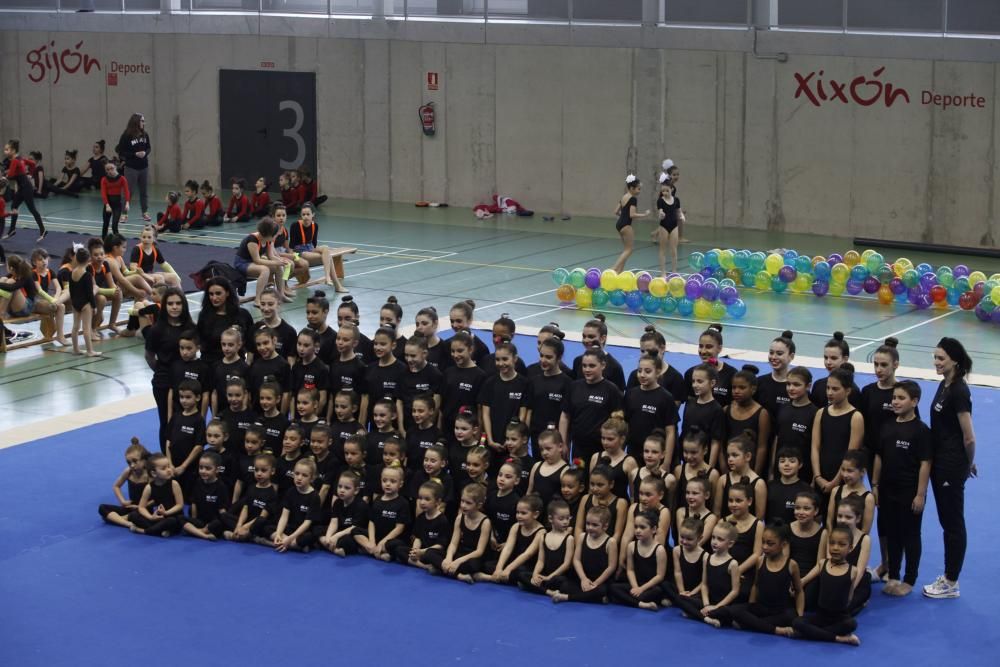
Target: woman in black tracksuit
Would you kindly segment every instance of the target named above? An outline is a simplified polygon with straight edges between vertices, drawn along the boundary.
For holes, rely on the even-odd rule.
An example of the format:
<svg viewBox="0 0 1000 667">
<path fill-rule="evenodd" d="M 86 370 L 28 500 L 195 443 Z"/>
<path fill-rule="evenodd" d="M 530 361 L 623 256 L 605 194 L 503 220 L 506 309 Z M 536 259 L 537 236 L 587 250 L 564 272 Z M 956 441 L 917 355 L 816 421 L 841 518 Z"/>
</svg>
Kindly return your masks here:
<svg viewBox="0 0 1000 667">
<path fill-rule="evenodd" d="M 136 113 L 131 116 L 126 129 L 119 140 L 116 151 L 125 164 L 124 174 L 128 182 L 130 194 L 139 191 L 141 208 L 144 221 L 150 221 L 148 201 L 148 156 L 151 150 L 151 144 L 149 136 L 145 129 L 145 118 L 140 114 Z"/>
</svg>

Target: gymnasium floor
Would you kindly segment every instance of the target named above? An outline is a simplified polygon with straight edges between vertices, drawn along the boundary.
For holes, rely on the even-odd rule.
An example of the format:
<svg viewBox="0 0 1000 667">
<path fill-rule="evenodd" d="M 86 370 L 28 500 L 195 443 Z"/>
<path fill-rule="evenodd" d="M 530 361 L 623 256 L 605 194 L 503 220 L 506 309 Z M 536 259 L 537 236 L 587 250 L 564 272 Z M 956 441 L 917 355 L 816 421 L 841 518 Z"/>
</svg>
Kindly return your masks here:
<svg viewBox="0 0 1000 667">
<path fill-rule="evenodd" d="M 675 651 L 705 661 L 833 665 L 849 659 L 918 664 L 958 659 L 969 665 L 996 664 L 989 647 L 998 640 L 994 601 L 1000 593 L 993 563 L 1000 527 L 991 517 L 999 457 L 989 436 L 1000 428 L 997 411 L 1000 352 L 997 327 L 978 323 L 971 313 L 878 306 L 875 302 L 749 292 L 747 318 L 725 323 L 726 351 L 736 359 L 758 360 L 778 330 L 795 329 L 801 363 L 818 368 L 823 343 L 836 328 L 846 332 L 860 370 L 868 370 L 868 356 L 887 335 L 899 336 L 904 374 L 926 376 L 934 343 L 942 334 L 962 338 L 976 362 L 974 399 L 981 479 L 969 482 L 967 497 L 971 539 L 960 601 L 892 600 L 877 593 L 860 619 L 861 651 L 730 632 L 679 620 L 673 610 L 653 614 L 619 608 L 563 605 L 498 587 L 435 581 L 417 572 L 355 559 L 343 561 L 320 554 L 281 556 L 260 547 L 210 544 L 181 537 L 167 541 L 140 538 L 101 524 L 95 505 L 111 500 L 110 488 L 130 436 L 155 441 L 155 421 L 141 344 L 137 339 L 105 339 L 102 358 L 82 360 L 65 351 L 36 347 L 0 356 L 0 512 L 0 665 L 99 665 L 114 659 L 157 664 L 217 664 L 221 659 L 241 664 L 379 661 L 434 665 L 472 661 L 482 665 L 528 663 L 588 665 L 665 659 Z M 474 298 L 479 305 L 475 318 L 486 326 L 502 313 L 510 313 L 525 334 L 554 319 L 575 339 L 590 314 L 558 308 L 549 274 L 554 266 L 608 267 L 620 251 L 610 220 L 513 218 L 476 221 L 468 210 L 332 201 L 319 218 L 324 242 L 360 248 L 347 262 L 347 283 L 361 307 L 362 330 L 372 332 L 386 296 L 397 294 L 409 323 L 418 307 L 436 305 L 446 329 L 446 311 L 458 298 Z M 791 247 L 813 254 L 847 250 L 843 240 L 700 228 L 690 224 L 682 254 L 714 247 Z M 615 344 L 634 342 L 648 321 L 655 321 L 667 337 L 672 363 L 682 370 L 695 362 L 691 345 L 706 323 L 680 318 L 633 316 L 616 311 L 608 321 Z M 47 224 L 58 230 L 97 229 L 99 208 L 94 197 L 41 201 Z M 928 503 L 921 582 L 941 571 L 942 550 L 933 503 Z M 907 254 L 913 262 L 964 263 L 989 274 L 1000 270 L 1000 261 Z M 251 224 L 202 232 L 204 242 L 235 246 Z M 656 266 L 656 247 L 639 241 L 629 268 Z M 304 294 L 283 310 L 294 327 L 304 326 Z M 530 335 L 516 341 L 528 362 L 536 357 Z M 626 368 L 634 351 L 620 350 Z M 130 223 L 124 230 L 135 236 L 140 226 Z M 32 233 L 30 220 L 22 221 L 22 233 Z M 645 239 L 648 226 L 638 225 L 638 238 Z"/>
</svg>

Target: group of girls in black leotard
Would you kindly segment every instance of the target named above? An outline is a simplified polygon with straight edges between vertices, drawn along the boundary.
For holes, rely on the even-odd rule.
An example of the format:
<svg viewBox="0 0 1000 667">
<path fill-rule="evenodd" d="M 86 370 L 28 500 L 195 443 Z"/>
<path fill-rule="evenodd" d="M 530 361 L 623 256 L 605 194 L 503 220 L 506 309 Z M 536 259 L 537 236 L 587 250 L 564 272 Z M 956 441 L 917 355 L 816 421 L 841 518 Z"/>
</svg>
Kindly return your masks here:
<svg viewBox="0 0 1000 667">
<path fill-rule="evenodd" d="M 959 342 L 945 337 L 935 351 L 935 366 L 942 376 L 928 427 L 917 415 L 920 385 L 894 377 L 899 360 L 894 338 L 874 352 L 876 381 L 857 391 L 844 337 L 836 333 L 826 346 L 825 396 L 810 396 L 812 373 L 796 365 L 792 332 L 774 338 L 768 353 L 770 373 L 725 364 L 721 325 L 713 325 L 699 337 L 700 362 L 683 375 L 664 360 L 665 339 L 651 326 L 639 341 L 643 354 L 629 378 L 606 348 L 607 328 L 601 317 L 588 322 L 582 334 L 587 348 L 571 365 L 563 364 L 564 333 L 553 323 L 538 334 L 539 362 L 525 368 L 512 341 L 516 323 L 504 315 L 493 326 L 493 351 L 469 331 L 476 304 L 460 301 L 449 312 L 453 335 L 442 341 L 436 309 L 420 309 L 412 338 L 398 336 L 404 311 L 395 297 L 386 302 L 371 340 L 360 332 L 357 303 L 348 295 L 337 306 L 337 328 L 328 325 L 330 305 L 322 291 L 308 298 L 307 327 L 297 332 L 280 318 L 281 293 L 269 286 L 260 295 L 262 317 L 257 323 L 237 304 L 229 281 L 217 277 L 208 284 L 197 324 L 180 292 L 170 288 L 145 339 L 160 416 L 160 449 L 152 455 L 132 445 L 115 486 L 119 504 L 100 507 L 105 520 L 140 533 L 168 536 L 183 532 L 209 540 L 250 541 L 283 551 L 329 551 L 339 556 L 367 555 L 469 582 L 495 582 L 550 596 L 555 601 L 616 602 L 652 610 L 675 605 L 685 616 L 718 626 L 858 644 L 855 619 L 879 581 L 888 595 L 908 595 L 919 573 L 921 516 L 929 483 L 934 485 L 947 548 L 945 575 L 923 590 L 930 597 L 956 597 L 965 541 L 960 489 L 975 470 L 970 394 L 965 379 L 972 362 Z M 884 546 L 881 566 L 869 569 L 874 525 Z M 269 227 L 256 241 L 266 243 L 275 236 Z"/>
</svg>

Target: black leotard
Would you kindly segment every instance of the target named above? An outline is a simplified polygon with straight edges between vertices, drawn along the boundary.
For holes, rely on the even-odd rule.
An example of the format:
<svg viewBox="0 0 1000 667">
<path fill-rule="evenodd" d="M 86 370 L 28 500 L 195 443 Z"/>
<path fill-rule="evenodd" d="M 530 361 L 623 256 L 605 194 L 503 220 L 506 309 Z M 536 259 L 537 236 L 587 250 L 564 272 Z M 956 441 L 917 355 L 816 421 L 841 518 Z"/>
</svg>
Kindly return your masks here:
<svg viewBox="0 0 1000 667">
<path fill-rule="evenodd" d="M 730 555 L 736 559 L 737 563 L 741 564 L 753 555 L 756 535 L 756 529 L 760 519 L 756 519 L 748 530 L 741 532 L 737 532 L 737 537 L 733 545 L 730 550 Z"/>
<path fill-rule="evenodd" d="M 819 528 L 814 535 L 807 537 L 799 537 L 793 532 L 790 533 L 789 544 L 790 558 L 798 564 L 800 572 L 804 575 L 811 571 L 816 564 L 818 557 L 820 543 L 823 531 Z"/>
<path fill-rule="evenodd" d="M 680 549 L 679 557 L 681 577 L 684 590 L 689 591 L 694 589 L 701 582 L 704 559 L 709 555 L 705 551 L 701 551 L 699 557 L 695 562 L 691 562 L 686 559 L 684 555 L 683 548 L 678 546 L 674 548 Z"/>
<path fill-rule="evenodd" d="M 732 581 L 729 572 L 729 565 L 734 559 L 729 557 L 725 562 L 719 565 L 713 565 L 710 559 L 706 564 L 705 580 L 708 590 L 709 604 L 716 605 L 732 591 Z"/>
<path fill-rule="evenodd" d="M 623 207 L 622 205 L 616 225 L 616 230 L 620 232 L 626 227 L 632 225 L 631 212 L 631 206 L 637 206 L 637 198 L 631 195 L 630 197 Z"/>
<path fill-rule="evenodd" d="M 565 561 L 567 540 L 569 536 L 568 532 L 560 542 L 558 547 L 554 549 L 550 549 L 544 539 L 542 547 L 544 555 L 543 560 L 542 576 L 547 576 L 559 568 Z"/>
<path fill-rule="evenodd" d="M 533 488 L 533 492 L 538 494 L 541 498 L 543 502 L 543 507 L 547 508 L 550 501 L 559 495 L 561 483 L 561 474 L 568 466 L 568 464 L 563 464 L 553 473 L 546 476 L 541 473 L 541 463 L 535 473 Z"/>
<path fill-rule="evenodd" d="M 823 408 L 820 420 L 820 435 L 822 446 L 820 452 L 820 470 L 813 472 L 828 480 L 833 479 L 837 474 L 844 456 L 848 449 L 851 439 L 852 419 L 856 410 L 852 409 L 844 414 L 836 416 L 829 414 L 828 408 Z"/>
<path fill-rule="evenodd" d="M 665 547 L 657 542 L 649 556 L 642 556 L 639 551 L 639 543 L 636 539 L 633 543 L 633 567 L 637 584 L 642 586 L 656 576 L 657 572 L 657 552 Z"/>
<path fill-rule="evenodd" d="M 835 575 L 829 572 L 829 565 L 828 561 L 824 563 L 820 576 L 818 608 L 821 612 L 833 616 L 845 614 L 849 606 L 852 582 L 850 566 L 843 575 Z"/>
<path fill-rule="evenodd" d="M 69 286 L 70 299 L 73 310 L 79 312 L 87 305 L 96 308 L 96 299 L 93 291 L 94 287 L 93 276 L 89 271 L 85 271 L 79 280 L 73 280 L 71 275 Z"/>
<path fill-rule="evenodd" d="M 664 213 L 664 217 L 659 221 L 659 225 L 669 233 L 678 227 L 678 221 L 681 204 L 679 198 L 673 196 L 673 203 L 669 204 L 666 202 L 662 194 L 657 198 L 657 208 Z"/>
<path fill-rule="evenodd" d="M 757 604 L 764 608 L 766 613 L 760 615 L 778 615 L 787 609 L 791 601 L 789 593 L 792 585 L 792 578 L 790 570 L 790 563 L 792 559 L 788 558 L 781 569 L 775 572 L 768 569 L 766 560 L 758 565 L 756 574 L 757 596 Z"/>
<path fill-rule="evenodd" d="M 581 538 L 584 542 L 582 547 L 580 559 L 585 576 L 592 581 L 596 580 L 608 568 L 608 555 L 606 550 L 606 546 L 610 536 L 606 536 L 596 548 L 591 548 L 587 543 L 587 538 L 585 534 Z"/>
</svg>

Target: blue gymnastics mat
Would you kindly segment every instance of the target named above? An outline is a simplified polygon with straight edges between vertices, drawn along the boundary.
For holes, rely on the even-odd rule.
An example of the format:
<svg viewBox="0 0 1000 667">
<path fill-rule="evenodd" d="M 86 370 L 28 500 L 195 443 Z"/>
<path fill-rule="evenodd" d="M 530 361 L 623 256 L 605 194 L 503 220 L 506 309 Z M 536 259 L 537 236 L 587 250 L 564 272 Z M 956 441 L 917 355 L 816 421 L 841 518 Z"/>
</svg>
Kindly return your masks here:
<svg viewBox="0 0 1000 667">
<path fill-rule="evenodd" d="M 692 659 L 700 664 L 843 665 L 850 659 L 878 664 L 933 664 L 996 665 L 1000 585 L 995 566 L 1000 527 L 988 505 L 996 495 L 1000 457 L 990 436 L 1000 430 L 996 390 L 973 388 L 974 414 L 980 441 L 978 464 L 986 478 L 970 481 L 967 495 L 970 542 L 959 600 L 933 601 L 916 594 L 899 601 L 876 593 L 859 618 L 860 649 L 721 630 L 680 618 L 676 609 L 654 613 L 615 606 L 559 604 L 506 587 L 445 581 L 412 569 L 357 557 L 343 560 L 324 553 L 278 554 L 259 546 L 207 542 L 185 537 L 161 539 L 138 536 L 102 523 L 95 510 L 100 502 L 113 502 L 110 485 L 123 467 L 123 450 L 133 435 L 155 443 L 156 417 L 153 410 L 0 451 L 0 664 L 14 667 L 134 663 L 145 665 L 288 664 L 515 665 L 520 664 L 577 665 L 653 664 Z M 942 543 L 933 502 L 929 501 L 924 522 L 924 546 L 920 583 L 930 580 L 942 570 Z M 626 369 L 634 351 L 615 350 Z M 676 357 L 670 361 L 685 369 L 695 358 Z M 925 405 L 934 391 L 924 382 Z M 568 360 L 579 352 L 569 345 Z"/>
</svg>

